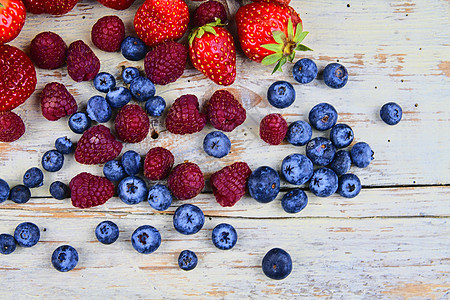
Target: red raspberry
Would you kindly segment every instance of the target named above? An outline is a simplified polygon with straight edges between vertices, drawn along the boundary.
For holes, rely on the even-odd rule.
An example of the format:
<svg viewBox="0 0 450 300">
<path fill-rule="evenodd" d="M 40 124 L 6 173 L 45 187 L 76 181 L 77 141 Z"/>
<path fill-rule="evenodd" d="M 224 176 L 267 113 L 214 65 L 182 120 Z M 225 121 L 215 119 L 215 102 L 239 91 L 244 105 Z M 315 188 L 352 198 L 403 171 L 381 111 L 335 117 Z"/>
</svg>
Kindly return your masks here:
<svg viewBox="0 0 450 300">
<path fill-rule="evenodd" d="M 149 130 L 150 124 L 148 116 L 144 110 L 138 105 L 134 104 L 130 104 L 125 106 L 121 108 L 116 117 L 115 122 L 115 129 L 119 139 L 125 142 L 132 143 L 138 143 L 145 139 L 148 134 Z"/>
<path fill-rule="evenodd" d="M 65 14 L 72 10 L 76 4 L 77 4 L 78 0 L 23 0 L 28 12 L 35 14 L 39 14 L 46 13 L 54 15 L 60 15 Z"/>
<path fill-rule="evenodd" d="M 4 112 L 0 112 L 0 142 L 12 142 L 20 138 L 24 134 L 25 130 L 25 126 L 21 118 L 16 113 L 9 111 Z"/>
<path fill-rule="evenodd" d="M 91 39 L 94 45 L 100 49 L 107 52 L 115 52 L 119 50 L 122 42 L 125 36 L 125 27 L 123 21 L 119 17 L 115 16 L 106 16 L 101 18 L 93 25 L 91 33 Z"/>
<path fill-rule="evenodd" d="M 43 69 L 55 69 L 63 66 L 66 62 L 67 46 L 63 39 L 57 34 L 52 32 L 42 32 L 37 35 L 31 42 L 30 53 L 30 57 L 36 66 Z"/>
<path fill-rule="evenodd" d="M 104 177 L 96 176 L 86 172 L 82 172 L 71 179 L 69 186 L 71 191 L 71 197 L 72 205 L 79 208 L 88 208 L 101 205 L 108 201 L 114 194 L 114 187 L 113 183 Z"/>
<path fill-rule="evenodd" d="M 41 107 L 43 116 L 47 119 L 51 121 L 55 121 L 61 118 L 72 114 L 76 112 L 78 107 L 76 102 L 74 98 L 69 92 L 64 85 L 56 82 L 52 82 L 47 84 L 44 88 L 41 94 Z"/>
<path fill-rule="evenodd" d="M 228 21 L 227 17 L 227 13 L 225 7 L 220 3 L 216 1 L 211 0 L 203 3 L 195 9 L 193 19 L 193 23 L 194 27 L 199 27 L 204 25 L 210 23 L 214 22 L 216 18 L 220 19 L 222 24 L 224 24 Z"/>
<path fill-rule="evenodd" d="M 99 71 L 100 67 L 100 62 L 98 58 L 88 45 L 79 40 L 74 42 L 69 46 L 67 60 L 67 71 L 71 78 L 77 82 L 85 81 L 89 81 L 93 79 Z"/>
<path fill-rule="evenodd" d="M 174 82 L 182 75 L 186 66 L 187 58 L 187 48 L 182 44 L 173 41 L 169 41 L 158 45 L 146 54 L 144 63 L 146 75 L 154 84 L 165 85 L 169 83 Z"/>
<path fill-rule="evenodd" d="M 201 192 L 204 187 L 205 183 L 202 171 L 200 170 L 199 166 L 194 163 L 189 162 L 185 162 L 178 165 L 174 168 L 169 176 L 168 181 L 168 187 L 174 196 L 180 200 L 185 200 L 193 198 Z"/>
<path fill-rule="evenodd" d="M 206 106 L 205 110 L 208 120 L 214 128 L 227 132 L 233 131 L 236 127 L 240 125 L 245 121 L 246 117 L 246 111 L 238 101 L 234 97 L 231 93 L 226 90 L 219 90 L 214 93 L 209 101 Z"/>
<path fill-rule="evenodd" d="M 111 133 L 110 129 L 102 125 L 97 125 L 85 131 L 77 144 L 75 152 L 75 160 L 80 163 L 88 165 L 101 164 L 116 158 L 121 152 L 123 145 L 118 141 L 115 138 Z"/>
<path fill-rule="evenodd" d="M 287 122 L 285 120 L 280 114 L 273 113 L 266 116 L 261 120 L 260 125 L 260 135 L 261 139 L 271 145 L 278 145 L 282 142 L 286 135 L 288 128 Z"/>
<path fill-rule="evenodd" d="M 204 114 L 199 111 L 199 105 L 197 97 L 194 95 L 187 94 L 182 96 L 175 100 L 172 106 L 169 110 L 168 114 L 166 118 L 165 124 L 168 131 L 175 134 L 190 134 L 201 131 L 204 127 L 206 123 L 206 118 Z"/>
<path fill-rule="evenodd" d="M 144 162 L 144 175 L 150 180 L 158 180 L 165 179 L 169 174 L 173 166 L 174 162 L 174 157 L 172 153 L 168 150 L 162 147 L 156 147 L 151 149 L 150 149 L 146 155 Z"/>
<path fill-rule="evenodd" d="M 235 205 L 242 197 L 245 194 L 247 181 L 249 177 L 252 172 L 247 163 L 243 162 L 236 162 L 214 173 L 211 177 L 210 181 L 212 186 L 213 192 L 217 202 L 223 207 L 230 207 Z"/>
</svg>

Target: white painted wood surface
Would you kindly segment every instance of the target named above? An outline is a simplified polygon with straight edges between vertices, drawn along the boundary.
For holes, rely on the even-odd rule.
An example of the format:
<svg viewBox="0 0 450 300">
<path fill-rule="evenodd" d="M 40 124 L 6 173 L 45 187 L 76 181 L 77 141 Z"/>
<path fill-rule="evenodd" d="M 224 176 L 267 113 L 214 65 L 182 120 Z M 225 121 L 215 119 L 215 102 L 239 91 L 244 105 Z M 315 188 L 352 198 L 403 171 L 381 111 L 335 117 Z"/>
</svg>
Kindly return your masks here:
<svg viewBox="0 0 450 300">
<path fill-rule="evenodd" d="M 268 146 L 258 138 L 258 123 L 268 112 L 281 112 L 290 123 L 299 119 L 306 120 L 310 108 L 320 102 L 330 102 L 340 113 L 338 121 L 349 124 L 355 131 L 355 141 L 367 141 L 375 151 L 375 161 L 366 169 L 351 168 L 361 179 L 365 189 L 355 199 L 344 199 L 337 195 L 322 199 L 309 194 L 309 204 L 300 214 L 288 215 L 280 207 L 278 199 L 266 205 L 259 204 L 247 196 L 232 208 L 222 208 L 216 203 L 208 185 L 204 193 L 186 202 L 201 206 L 207 217 L 204 229 L 194 236 L 181 236 L 172 227 L 172 213 L 181 203 L 175 202 L 167 212 L 157 213 L 146 203 L 128 207 L 115 197 L 101 207 L 84 210 L 73 208 L 68 201 L 49 199 L 48 186 L 55 180 L 69 181 L 73 176 L 84 170 L 101 175 L 101 166 L 83 166 L 67 155 L 64 168 L 58 173 L 45 173 L 45 185 L 32 191 L 33 198 L 25 205 L 17 205 L 9 201 L 0 204 L 0 232 L 12 233 L 17 224 L 24 221 L 33 221 L 41 228 L 42 242 L 30 249 L 19 248 L 12 255 L 0 257 L 0 298 L 79 298 L 83 299 L 136 298 L 300 298 L 330 298 L 449 299 L 449 203 L 450 163 L 449 139 L 450 99 L 449 2 L 442 0 L 341 1 L 307 1 L 293 0 L 291 4 L 301 15 L 309 35 L 304 42 L 316 51 L 305 54 L 322 67 L 338 60 L 348 68 L 351 81 L 341 90 L 328 89 L 320 79 L 306 85 L 294 84 L 289 66 L 282 73 L 270 75 L 271 69 L 249 61 L 238 51 L 237 80 L 229 89 L 238 96 L 247 110 L 247 122 L 229 135 L 232 142 L 232 153 L 223 159 L 212 159 L 202 152 L 201 141 L 211 127 L 191 136 L 175 136 L 164 130 L 163 119 L 152 118 L 153 129 L 159 133 L 158 139 L 148 138 L 138 145 L 125 145 L 123 152 L 132 148 L 143 155 L 152 147 L 163 146 L 174 152 L 176 163 L 188 160 L 198 163 L 206 176 L 237 160 L 246 161 L 252 169 L 262 165 L 278 168 L 282 159 L 292 152 L 304 153 L 304 148 L 290 145 Z M 54 81 L 64 83 L 83 109 L 90 97 L 97 94 L 91 83 L 76 83 L 68 77 L 66 67 L 52 71 L 38 70 L 38 87 L 33 96 L 15 111 L 22 116 L 27 127 L 25 135 L 15 143 L 0 143 L 0 176 L 12 185 L 20 183 L 23 174 L 30 166 L 39 166 L 42 154 L 53 147 L 55 138 L 66 135 L 76 141 L 79 137 L 68 130 L 66 118 L 53 123 L 42 118 L 39 105 L 39 93 L 45 84 Z M 123 66 L 135 66 L 143 70 L 143 62 L 128 62 L 118 53 L 107 54 L 95 48 L 90 41 L 90 29 L 97 19 L 105 15 L 116 14 L 124 20 L 129 35 L 133 33 L 132 21 L 135 11 L 143 1 L 139 0 L 127 11 L 112 11 L 91 0 L 81 0 L 73 11 L 63 17 L 28 15 L 24 30 L 12 44 L 26 51 L 31 39 L 39 32 L 50 30 L 60 34 L 67 43 L 80 39 L 92 46 L 102 63 L 101 71 L 112 72 L 118 79 Z M 169 104 L 182 94 L 193 93 L 203 102 L 219 87 L 190 66 L 176 83 L 157 87 L 157 94 L 163 96 Z M 283 281 L 271 281 L 263 275 L 260 265 L 264 253 L 274 247 L 282 247 L 290 253 L 294 262 L 293 273 Z M 143 224 L 153 225 L 160 230 L 163 240 L 161 247 L 152 255 L 140 255 L 131 248 L 130 236 L 134 229 Z M 292 107 L 282 110 L 270 108 L 265 96 L 268 86 L 278 78 L 293 82 L 298 98 Z M 50 262 L 51 252 L 60 244 L 72 244 L 80 252 L 80 261 L 76 269 L 64 274 L 53 269 Z M 218 251 L 210 241 L 211 229 L 220 222 L 227 222 L 236 227 L 240 238 L 232 251 Z M 106 247 L 97 242 L 93 233 L 95 226 L 104 219 L 114 220 L 121 229 L 119 241 Z M 378 116 L 379 107 L 389 101 L 396 101 L 404 108 L 403 122 L 393 127 L 385 125 Z M 200 259 L 198 267 L 190 272 L 183 272 L 175 265 L 178 254 L 183 248 L 196 251 Z M 237 9 L 237 2 L 230 0 L 228 4 L 231 14 Z M 191 10 L 199 4 L 187 0 Z M 283 183 L 283 190 L 293 187 Z M 324 135 L 314 131 L 314 136 Z"/>
</svg>

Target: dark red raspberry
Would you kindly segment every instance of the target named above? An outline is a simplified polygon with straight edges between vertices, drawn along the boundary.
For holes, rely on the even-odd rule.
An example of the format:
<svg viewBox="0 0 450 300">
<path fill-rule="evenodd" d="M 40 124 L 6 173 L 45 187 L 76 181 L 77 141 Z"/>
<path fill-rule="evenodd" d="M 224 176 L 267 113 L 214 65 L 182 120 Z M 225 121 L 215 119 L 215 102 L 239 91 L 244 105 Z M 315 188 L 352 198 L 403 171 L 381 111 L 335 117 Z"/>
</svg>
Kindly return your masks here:
<svg viewBox="0 0 450 300">
<path fill-rule="evenodd" d="M 144 63 L 146 75 L 154 84 L 165 85 L 169 83 L 174 82 L 182 75 L 186 66 L 187 58 L 187 48 L 182 44 L 173 41 L 169 41 L 158 45 L 146 54 Z"/>
<path fill-rule="evenodd" d="M 266 116 L 261 120 L 260 125 L 260 135 L 261 139 L 271 145 L 278 145 L 282 142 L 286 135 L 288 127 L 286 120 L 279 114 L 274 113 Z"/>
<path fill-rule="evenodd" d="M 42 32 L 37 35 L 31 42 L 30 53 L 30 57 L 36 66 L 43 69 L 55 69 L 63 66 L 66 62 L 67 46 L 63 39 L 57 34 L 52 32 Z"/>
<path fill-rule="evenodd" d="M 96 176 L 86 172 L 82 172 L 71 179 L 69 186 L 71 191 L 71 197 L 72 205 L 79 208 L 88 208 L 101 205 L 108 201 L 114 194 L 114 187 L 113 183 L 104 177 Z"/>
<path fill-rule="evenodd" d="M 180 200 L 185 200 L 193 198 L 199 194 L 203 190 L 205 183 L 202 171 L 200 170 L 199 166 L 194 163 L 189 162 L 185 162 L 178 165 L 174 168 L 169 176 L 168 181 L 168 187 L 174 196 Z"/>
<path fill-rule="evenodd" d="M 119 17 L 115 16 L 106 16 L 101 18 L 93 25 L 91 33 L 91 39 L 94 45 L 100 49 L 107 52 L 115 52 L 119 50 L 122 42 L 125 36 L 125 27 L 123 21 Z"/>
<path fill-rule="evenodd" d="M 150 180 L 161 180 L 166 178 L 169 174 L 173 166 L 174 162 L 174 157 L 172 153 L 168 150 L 162 147 L 156 147 L 151 149 L 150 149 L 146 155 L 144 162 L 144 175 Z"/>
<path fill-rule="evenodd" d="M 11 111 L 7 111 L 5 112 L 0 112 L 0 142 L 12 142 L 20 138 L 24 134 L 25 130 L 25 126 L 22 120 L 18 115 Z"/>
<path fill-rule="evenodd" d="M 67 71 L 71 78 L 77 82 L 85 81 L 89 81 L 93 79 L 99 71 L 100 67 L 100 62 L 98 58 L 88 45 L 79 40 L 74 42 L 69 46 L 67 60 Z"/>
<path fill-rule="evenodd" d="M 247 163 L 243 162 L 236 162 L 216 172 L 211 176 L 210 181 L 212 186 L 213 192 L 217 202 L 223 207 L 230 207 L 235 205 L 242 197 L 245 194 L 247 181 L 249 177 L 252 172 Z"/>
<path fill-rule="evenodd" d="M 55 121 L 61 118 L 72 114 L 76 112 L 78 107 L 75 99 L 69 92 L 64 85 L 56 82 L 52 82 L 47 84 L 44 88 L 41 94 L 41 107 L 43 116 L 47 119 L 51 121 Z"/>
<path fill-rule="evenodd" d="M 206 115 L 208 120 L 214 128 L 227 132 L 233 131 L 236 127 L 240 125 L 245 121 L 246 117 L 246 110 L 242 106 L 235 98 L 231 93 L 226 90 L 217 90 L 212 96 L 205 108 Z"/>
<path fill-rule="evenodd" d="M 75 152 L 75 160 L 80 163 L 88 165 L 101 164 L 116 158 L 121 152 L 123 145 L 118 141 L 115 138 L 111 133 L 110 129 L 102 125 L 97 125 L 85 131 L 77 144 Z"/>
<path fill-rule="evenodd" d="M 175 100 L 172 106 L 169 110 L 165 123 L 168 131 L 175 134 L 190 134 L 201 131 L 204 127 L 206 123 L 206 118 L 204 114 L 199 111 L 199 103 L 197 97 L 194 95 L 187 94 L 182 96 Z"/>
<path fill-rule="evenodd" d="M 148 134 L 149 130 L 150 124 L 148 116 L 144 110 L 138 105 L 134 104 L 130 104 L 121 108 L 116 117 L 115 122 L 115 129 L 119 139 L 125 142 L 132 143 L 138 143 L 145 139 Z"/>
<path fill-rule="evenodd" d="M 225 7 L 220 3 L 216 1 L 212 0 L 205 2 L 198 6 L 196 10 L 194 11 L 193 22 L 194 27 L 199 27 L 204 25 L 210 23 L 214 22 L 216 18 L 220 19 L 222 24 L 225 24 L 227 21 L 227 13 Z"/>
</svg>

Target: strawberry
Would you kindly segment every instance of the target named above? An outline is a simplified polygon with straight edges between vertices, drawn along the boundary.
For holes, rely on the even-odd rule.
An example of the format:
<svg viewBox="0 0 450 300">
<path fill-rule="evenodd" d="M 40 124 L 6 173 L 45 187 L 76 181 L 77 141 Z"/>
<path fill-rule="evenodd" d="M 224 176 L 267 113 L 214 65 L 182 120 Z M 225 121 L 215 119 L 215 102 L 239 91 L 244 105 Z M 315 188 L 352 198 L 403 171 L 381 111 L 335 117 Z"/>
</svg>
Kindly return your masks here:
<svg viewBox="0 0 450 300">
<path fill-rule="evenodd" d="M 124 10 L 128 8 L 133 4 L 135 0 L 96 0 L 100 3 L 106 7 L 111 8 L 117 10 Z"/>
<path fill-rule="evenodd" d="M 234 42 L 231 34 L 224 28 L 219 26 L 220 24 L 220 19 L 216 19 L 216 21 L 200 27 L 194 28 L 189 37 L 189 47 L 190 57 L 194 67 L 216 83 L 225 86 L 231 85 L 235 81 L 236 75 L 236 52 Z"/>
<path fill-rule="evenodd" d="M 40 14 L 45 13 L 55 15 L 60 15 L 65 14 L 72 10 L 76 4 L 77 4 L 78 0 L 23 0 L 24 3 L 28 11 L 34 14 Z"/>
<path fill-rule="evenodd" d="M 288 5 L 291 1 L 292 0 L 251 0 L 254 2 L 271 2 L 284 5 Z"/>
<path fill-rule="evenodd" d="M 255 61 L 267 65 L 277 63 L 273 71 L 281 70 L 281 67 L 289 60 L 291 63 L 295 57 L 295 51 L 306 51 L 311 49 L 301 43 L 309 32 L 303 32 L 302 22 L 298 14 L 292 7 L 269 2 L 254 2 L 239 8 L 236 14 L 236 21 L 239 39 L 242 48 L 246 56 Z"/>
<path fill-rule="evenodd" d="M 0 45 L 6 43 L 15 39 L 18 35 L 22 29 L 24 25 L 26 17 L 26 12 L 24 4 L 21 0 L 0 0 Z"/>
</svg>

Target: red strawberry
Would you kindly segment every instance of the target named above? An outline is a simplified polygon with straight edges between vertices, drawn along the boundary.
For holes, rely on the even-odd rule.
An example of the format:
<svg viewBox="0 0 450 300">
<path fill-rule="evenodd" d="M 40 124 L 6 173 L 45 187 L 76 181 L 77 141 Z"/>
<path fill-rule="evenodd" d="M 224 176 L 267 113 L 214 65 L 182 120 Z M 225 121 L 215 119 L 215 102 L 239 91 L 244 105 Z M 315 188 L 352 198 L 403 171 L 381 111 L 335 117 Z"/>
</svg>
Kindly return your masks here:
<svg viewBox="0 0 450 300">
<path fill-rule="evenodd" d="M 288 4 L 292 1 L 290 0 L 251 0 L 254 2 L 270 2 L 279 4 L 284 5 L 290 5 Z"/>
<path fill-rule="evenodd" d="M 132 143 L 138 143 L 145 139 L 148 134 L 150 126 L 150 122 L 148 116 L 144 110 L 138 105 L 134 104 L 129 104 L 121 108 L 117 115 L 115 119 L 115 129 L 119 139 L 125 142 Z"/>
<path fill-rule="evenodd" d="M 187 94 L 182 96 L 175 100 L 172 106 L 169 110 L 165 123 L 167 130 L 172 133 L 184 135 L 185 134 L 190 134 L 201 131 L 206 124 L 206 118 L 204 114 L 199 111 L 199 107 L 198 98 L 194 95 Z"/>
<path fill-rule="evenodd" d="M 128 8 L 133 4 L 135 0 L 96 0 L 100 3 L 106 7 L 111 8 L 117 10 L 124 10 Z"/>
<path fill-rule="evenodd" d="M 71 179 L 69 186 L 71 191 L 71 197 L 72 205 L 79 208 L 89 208 L 103 204 L 113 197 L 114 193 L 114 187 L 113 183 L 104 177 L 96 176 L 86 172 L 82 172 Z"/>
<path fill-rule="evenodd" d="M 26 10 L 24 5 L 21 0 L 0 0 L 0 45 L 6 43 L 15 39 L 18 35 L 22 29 L 24 25 L 26 17 Z"/>
<path fill-rule="evenodd" d="M 24 134 L 25 130 L 25 126 L 22 120 L 18 115 L 10 111 L 5 112 L 0 112 L 0 142 L 12 142 L 20 138 Z"/>
<path fill-rule="evenodd" d="M 34 14 L 40 14 L 45 13 L 55 15 L 60 15 L 65 14 L 72 10 L 76 4 L 77 4 L 78 0 L 23 0 L 24 3 L 28 11 Z"/>
<path fill-rule="evenodd" d="M 246 110 L 242 106 L 235 98 L 231 93 L 225 90 L 217 90 L 212 96 L 208 102 L 205 108 L 206 115 L 208 120 L 214 128 L 227 132 L 233 131 L 236 127 L 240 125 L 245 121 L 246 117 Z"/>
<path fill-rule="evenodd" d="M 29 57 L 22 51 L 15 47 L 7 45 L 0 45 L 0 111 L 8 111 L 13 109 L 25 102 L 31 95 L 35 89 L 37 81 L 35 68 Z"/>
<path fill-rule="evenodd" d="M 85 81 L 89 81 L 95 78 L 100 68 L 100 61 L 90 47 L 81 40 L 78 40 L 71 43 L 68 50 L 67 61 L 67 70 L 70 77 L 77 82 Z"/>
<path fill-rule="evenodd" d="M 174 162 L 174 157 L 172 153 L 168 150 L 162 147 L 157 147 L 150 149 L 146 155 L 144 162 L 144 174 L 148 179 L 153 180 L 158 180 L 165 179 L 169 174 L 173 166 Z"/>
<path fill-rule="evenodd" d="M 203 174 L 201 170 L 197 164 L 189 162 L 185 162 L 178 165 L 174 168 L 169 176 L 168 181 L 168 187 L 174 196 L 180 200 L 185 200 L 193 198 L 199 194 L 203 190 L 205 183 Z"/>
<path fill-rule="evenodd" d="M 44 88 L 41 94 L 41 107 L 43 116 L 47 119 L 51 121 L 55 121 L 61 118 L 72 114 L 76 112 L 78 107 L 76 101 L 63 84 L 55 82 L 47 84 Z"/>
</svg>

